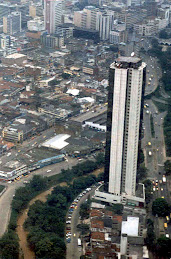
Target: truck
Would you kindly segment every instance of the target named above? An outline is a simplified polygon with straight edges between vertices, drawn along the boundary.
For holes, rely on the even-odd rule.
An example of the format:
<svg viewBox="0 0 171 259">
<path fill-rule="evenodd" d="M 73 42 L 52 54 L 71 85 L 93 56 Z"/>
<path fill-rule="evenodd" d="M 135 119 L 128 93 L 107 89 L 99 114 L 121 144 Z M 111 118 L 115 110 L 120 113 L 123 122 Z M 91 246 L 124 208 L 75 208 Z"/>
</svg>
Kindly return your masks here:
<svg viewBox="0 0 171 259">
<path fill-rule="evenodd" d="M 78 246 L 81 246 L 81 240 L 82 239 L 78 238 Z"/>
<path fill-rule="evenodd" d="M 164 184 L 165 182 L 166 184 L 166 176 L 164 174 L 162 178 Z"/>
</svg>

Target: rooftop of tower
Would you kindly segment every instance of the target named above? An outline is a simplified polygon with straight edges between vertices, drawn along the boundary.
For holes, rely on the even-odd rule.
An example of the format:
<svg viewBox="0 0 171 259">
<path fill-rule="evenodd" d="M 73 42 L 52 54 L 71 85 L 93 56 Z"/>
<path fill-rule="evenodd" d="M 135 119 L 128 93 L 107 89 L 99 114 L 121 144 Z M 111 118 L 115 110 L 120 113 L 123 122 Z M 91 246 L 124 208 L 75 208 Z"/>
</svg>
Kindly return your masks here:
<svg viewBox="0 0 171 259">
<path fill-rule="evenodd" d="M 129 57 L 121 56 L 117 58 L 116 61 L 117 62 L 122 63 L 120 62 L 132 63 L 136 63 L 140 61 L 141 61 L 141 59 L 136 57 L 130 57 L 132 56 Z"/>
<path fill-rule="evenodd" d="M 114 63 L 111 64 L 110 68 L 134 68 L 136 69 L 141 66 L 142 62 L 142 60 L 140 58 L 136 57 L 131 57 L 131 56 L 129 57 L 121 56 L 117 58 L 114 62 Z"/>
</svg>

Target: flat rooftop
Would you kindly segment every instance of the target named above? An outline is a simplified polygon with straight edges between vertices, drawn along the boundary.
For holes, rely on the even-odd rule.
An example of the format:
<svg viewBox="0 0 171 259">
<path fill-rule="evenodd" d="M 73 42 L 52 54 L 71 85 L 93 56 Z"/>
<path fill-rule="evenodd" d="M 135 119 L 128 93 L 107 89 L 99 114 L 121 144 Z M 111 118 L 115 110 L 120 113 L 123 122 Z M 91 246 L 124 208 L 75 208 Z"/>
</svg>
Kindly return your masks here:
<svg viewBox="0 0 171 259">
<path fill-rule="evenodd" d="M 119 57 L 115 60 L 118 62 L 123 62 L 132 63 L 136 63 L 140 61 L 141 61 L 141 59 L 136 57 L 126 57 L 123 56 Z"/>
<path fill-rule="evenodd" d="M 122 221 L 121 233 L 123 234 L 127 234 L 129 236 L 138 236 L 139 219 L 139 217 L 127 217 L 127 221 Z"/>
<path fill-rule="evenodd" d="M 107 106 L 103 107 L 103 106 L 96 108 L 96 111 L 93 110 L 85 112 L 86 113 L 81 114 L 78 116 L 71 119 L 73 121 L 83 123 L 86 121 L 87 121 L 104 113 L 107 112 Z"/>
<path fill-rule="evenodd" d="M 23 57 L 25 57 L 26 59 L 27 56 L 23 54 L 15 53 L 10 55 L 9 55 L 5 57 L 5 58 L 9 59 L 7 58 L 12 59 L 17 59 Z"/>
<path fill-rule="evenodd" d="M 46 141 L 41 145 L 45 147 L 46 147 L 60 150 L 68 145 L 69 143 L 65 141 L 67 139 L 71 136 L 67 134 L 57 134 L 59 135 L 55 136 L 52 138 Z"/>
<path fill-rule="evenodd" d="M 142 59 L 133 56 L 127 57 L 120 56 L 122 57 L 118 57 L 110 66 L 110 68 L 124 68 L 126 69 L 131 68 L 138 69 L 142 64 Z"/>
</svg>

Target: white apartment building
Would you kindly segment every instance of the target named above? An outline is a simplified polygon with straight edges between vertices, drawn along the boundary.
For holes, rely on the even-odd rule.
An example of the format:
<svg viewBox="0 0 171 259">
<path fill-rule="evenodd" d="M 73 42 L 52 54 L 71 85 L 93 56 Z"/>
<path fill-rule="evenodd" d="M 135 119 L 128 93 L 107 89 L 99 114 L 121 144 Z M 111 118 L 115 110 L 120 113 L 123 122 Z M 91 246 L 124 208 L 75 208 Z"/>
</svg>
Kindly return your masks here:
<svg viewBox="0 0 171 259">
<path fill-rule="evenodd" d="M 106 14 L 108 13 L 99 13 L 97 19 L 97 30 L 99 31 L 100 35 L 100 39 L 104 41 L 109 39 L 111 27 L 112 27 L 111 17 L 113 16 Z"/>
<path fill-rule="evenodd" d="M 106 12 L 102 12 L 97 8 L 93 6 L 88 6 L 84 8 L 83 11 L 78 11 L 74 12 L 74 25 L 81 28 L 94 30 L 99 31 L 100 36 L 101 40 L 109 40 L 110 31 L 113 27 L 114 16 L 114 12 L 110 11 Z"/>
<path fill-rule="evenodd" d="M 27 27 L 29 31 L 43 31 L 45 29 L 44 22 L 45 21 L 43 21 L 38 17 L 34 18 L 34 19 L 27 22 Z"/>
<path fill-rule="evenodd" d="M 144 21 L 146 22 L 142 22 L 140 23 L 134 24 L 134 29 L 137 33 L 138 34 L 144 36 L 150 36 L 154 35 L 160 31 L 161 30 L 167 27 L 169 23 L 169 19 L 163 18 L 153 18 L 149 19 Z"/>
<path fill-rule="evenodd" d="M 142 117 L 142 95 L 144 91 L 145 84 L 146 64 L 139 58 L 132 56 L 130 57 L 119 57 L 115 62 L 111 64 L 109 72 L 109 83 L 108 104 L 107 127 L 106 139 L 105 170 L 104 179 L 105 183 L 103 192 L 98 189 L 95 192 L 95 199 L 97 199 L 111 203 L 120 203 L 125 204 L 130 203 L 136 206 L 143 206 L 145 199 L 144 185 L 139 183 L 139 189 L 142 195 L 136 194 L 136 182 L 137 168 L 139 136 L 140 120 Z"/>
<path fill-rule="evenodd" d="M 157 30 L 156 24 L 153 21 L 153 23 L 151 22 L 149 23 L 144 23 L 134 24 L 134 30 L 135 30 L 137 34 L 144 36 L 151 36 L 156 34 Z"/>
<path fill-rule="evenodd" d="M 58 25 L 62 23 L 63 7 L 63 1 L 61 0 L 44 0 L 44 5 L 45 23 L 45 28 L 50 34 L 54 34 L 57 26 Z"/>
<path fill-rule="evenodd" d="M 82 11 L 78 11 L 74 12 L 74 25 L 81 28 L 89 29 L 93 30 L 97 30 L 97 16 L 100 10 L 93 6 L 86 6 Z"/>
<path fill-rule="evenodd" d="M 139 134 L 140 116 L 141 106 L 142 88 L 144 81 L 144 71 L 146 64 L 141 61 L 141 59 L 134 57 L 119 57 L 110 67 L 110 73 L 113 73 L 113 81 L 109 83 L 113 86 L 113 105 L 112 109 L 111 132 L 110 158 L 109 173 L 109 185 L 108 192 L 118 196 L 125 192 L 126 195 L 135 196 L 136 178 L 137 169 L 138 149 Z"/>
<path fill-rule="evenodd" d="M 127 38 L 126 31 L 124 30 L 114 30 L 110 31 L 110 43 L 115 44 L 120 44 L 121 42 L 125 42 Z"/>
</svg>

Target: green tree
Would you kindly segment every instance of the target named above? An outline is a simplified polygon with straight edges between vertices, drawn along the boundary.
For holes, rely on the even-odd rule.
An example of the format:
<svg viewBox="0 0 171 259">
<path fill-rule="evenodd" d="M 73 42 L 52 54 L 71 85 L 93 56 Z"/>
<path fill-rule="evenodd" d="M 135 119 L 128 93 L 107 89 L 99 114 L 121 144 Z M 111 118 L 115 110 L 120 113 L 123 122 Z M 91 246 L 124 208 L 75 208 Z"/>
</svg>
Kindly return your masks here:
<svg viewBox="0 0 171 259">
<path fill-rule="evenodd" d="M 85 184 L 84 178 L 82 177 L 79 178 L 74 180 L 73 183 L 73 189 L 75 193 L 75 194 L 80 193 L 84 188 L 85 190 L 86 185 Z"/>
<path fill-rule="evenodd" d="M 55 206 L 57 208 L 66 208 L 67 202 L 67 200 L 65 196 L 60 193 L 61 194 L 56 194 L 58 195 L 54 194 L 50 195 L 49 196 L 47 200 L 48 205 L 53 206 Z"/>
<path fill-rule="evenodd" d="M 105 161 L 105 158 L 104 153 L 100 152 L 101 153 L 98 153 L 96 157 L 96 161 L 97 165 L 100 165 L 98 166 L 104 165 Z"/>
<path fill-rule="evenodd" d="M 142 149 L 139 150 L 138 159 L 138 164 L 140 164 L 144 162 L 144 154 Z"/>
<path fill-rule="evenodd" d="M 151 219 L 147 219 L 147 236 L 145 240 L 145 244 L 146 243 L 148 247 L 152 249 L 154 245 L 155 241 L 154 225 L 153 221 Z"/>
<path fill-rule="evenodd" d="M 31 181 L 30 180 L 30 184 L 29 184 L 31 188 L 35 190 L 35 191 L 39 191 L 44 190 L 47 185 L 47 179 L 42 177 L 38 175 L 34 175 Z"/>
<path fill-rule="evenodd" d="M 162 30 L 161 30 L 159 34 L 159 38 L 166 39 L 168 39 L 169 35 L 167 33 L 165 29 L 164 29 Z"/>
<path fill-rule="evenodd" d="M 90 203 L 89 202 L 85 202 L 81 204 L 79 214 L 80 212 L 81 219 L 84 219 L 89 217 L 89 215 Z"/>
<path fill-rule="evenodd" d="M 72 186 L 69 188 L 66 186 L 67 187 L 63 186 L 64 187 L 57 185 L 59 186 L 56 186 L 52 192 L 52 194 L 59 194 L 59 193 L 65 196 L 66 197 L 68 202 L 72 201 L 74 198 Z"/>
<path fill-rule="evenodd" d="M 162 198 L 157 198 L 154 202 L 153 200 L 152 209 L 153 215 L 158 215 L 160 218 L 160 216 L 163 217 L 169 214 L 170 213 L 170 209 L 168 204 L 166 200 Z"/>
<path fill-rule="evenodd" d="M 165 171 L 167 175 L 170 175 L 171 173 L 171 161 L 170 160 L 166 160 L 168 161 L 165 161 L 164 166 Z"/>
<path fill-rule="evenodd" d="M 65 257 L 65 244 L 63 240 L 62 240 L 58 237 L 53 234 L 54 235 L 48 236 L 48 235 L 45 237 L 40 239 L 36 245 L 35 250 L 37 258 L 44 259 L 48 258 L 55 259 L 64 259 Z"/>
<path fill-rule="evenodd" d="M 89 225 L 85 224 L 78 224 L 77 227 L 78 231 L 82 234 L 80 235 L 84 235 L 88 233 L 89 231 Z"/>
<path fill-rule="evenodd" d="M 64 73 L 62 73 L 62 78 L 65 79 L 69 79 L 70 78 L 70 74 Z"/>
<path fill-rule="evenodd" d="M 115 214 L 122 215 L 123 211 L 123 205 L 121 204 L 114 204 L 109 207 L 107 208 L 110 210 L 114 212 Z"/>
<path fill-rule="evenodd" d="M 170 258 L 171 256 L 171 239 L 168 238 L 164 236 L 160 237 L 157 241 L 157 252 L 160 257 L 161 255 L 161 258 Z"/>
<path fill-rule="evenodd" d="M 142 180 L 147 177 L 147 169 L 144 164 L 140 164 L 140 165 L 137 170 L 137 182 L 141 181 Z"/>
<path fill-rule="evenodd" d="M 55 79 L 49 82 L 49 86 L 54 86 L 59 84 L 61 82 Z"/>
<path fill-rule="evenodd" d="M 18 258 L 19 252 L 19 245 L 17 236 L 15 232 L 11 231 L 7 232 L 9 233 L 4 234 L 2 238 L 0 240 L 0 258 L 7 259 L 11 259 Z"/>
<path fill-rule="evenodd" d="M 148 179 L 143 182 L 145 187 L 145 196 L 146 204 L 147 204 L 151 201 L 152 197 L 152 186 L 153 186 L 151 181 Z"/>
</svg>

